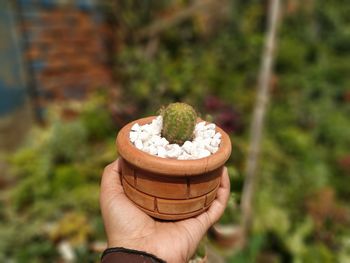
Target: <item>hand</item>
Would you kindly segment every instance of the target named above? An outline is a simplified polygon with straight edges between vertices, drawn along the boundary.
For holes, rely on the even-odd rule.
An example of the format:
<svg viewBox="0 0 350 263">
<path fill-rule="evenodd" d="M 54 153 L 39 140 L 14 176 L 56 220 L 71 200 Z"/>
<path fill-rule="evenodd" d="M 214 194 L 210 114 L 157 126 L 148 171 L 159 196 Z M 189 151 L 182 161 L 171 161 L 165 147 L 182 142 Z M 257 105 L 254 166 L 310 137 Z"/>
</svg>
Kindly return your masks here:
<svg viewBox="0 0 350 263">
<path fill-rule="evenodd" d="M 117 160 L 105 168 L 102 178 L 100 197 L 100 204 L 108 241 L 108 247 L 123 247 L 148 252 L 170 263 L 175 262 L 187 262 L 194 253 L 200 241 L 207 231 L 220 217 L 223 213 L 229 197 L 230 184 L 226 167 L 222 175 L 221 184 L 218 190 L 216 198 L 208 210 L 196 217 L 175 222 L 161 222 L 156 220 L 149 216 L 138 208 L 128 199 L 123 190 L 120 178 L 120 167 Z"/>
</svg>

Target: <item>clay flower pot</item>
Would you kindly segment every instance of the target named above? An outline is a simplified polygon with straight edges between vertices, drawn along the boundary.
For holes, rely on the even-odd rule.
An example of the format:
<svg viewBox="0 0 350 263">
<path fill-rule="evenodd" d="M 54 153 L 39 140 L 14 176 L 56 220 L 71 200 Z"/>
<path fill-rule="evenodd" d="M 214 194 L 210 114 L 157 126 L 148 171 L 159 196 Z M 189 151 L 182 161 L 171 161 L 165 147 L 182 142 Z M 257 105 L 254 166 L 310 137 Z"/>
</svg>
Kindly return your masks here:
<svg viewBox="0 0 350 263">
<path fill-rule="evenodd" d="M 136 148 L 129 140 L 129 135 L 131 127 L 136 123 L 143 125 L 151 122 L 156 116 L 152 116 L 134 121 L 123 127 L 118 134 L 116 141 L 117 148 L 121 159 L 121 178 L 124 190 L 129 199 L 133 201 L 139 208 L 151 216 L 159 219 L 168 220 L 179 220 L 195 216 L 201 213 L 207 209 L 215 198 L 220 183 L 221 173 L 224 165 L 231 153 L 231 144 L 229 136 L 220 128 L 216 126 L 216 131 L 222 133 L 221 143 L 217 152 L 207 157 L 195 160 L 182 160 L 163 158 L 151 155 Z"/>
<path fill-rule="evenodd" d="M 236 225 L 231 224 L 229 225 L 224 225 L 217 223 L 216 223 L 209 229 L 208 234 L 210 238 L 211 239 L 220 247 L 223 249 L 229 249 L 232 253 L 232 249 L 238 249 L 243 247 L 244 239 L 243 231 L 241 227 Z"/>
</svg>

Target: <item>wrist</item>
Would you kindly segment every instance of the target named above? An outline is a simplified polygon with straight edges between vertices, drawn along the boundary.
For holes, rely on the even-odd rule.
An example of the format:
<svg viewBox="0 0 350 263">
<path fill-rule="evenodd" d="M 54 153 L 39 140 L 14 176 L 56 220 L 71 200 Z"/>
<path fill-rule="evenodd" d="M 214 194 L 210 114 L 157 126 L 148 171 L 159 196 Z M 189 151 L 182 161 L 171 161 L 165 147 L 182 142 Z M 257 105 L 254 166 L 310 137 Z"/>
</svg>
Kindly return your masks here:
<svg viewBox="0 0 350 263">
<path fill-rule="evenodd" d="M 110 248 L 121 247 L 129 249 L 138 250 L 143 251 L 147 249 L 143 246 L 143 245 L 141 240 L 127 240 L 111 239 L 113 240 L 108 240 L 107 245 L 108 250 Z"/>
<path fill-rule="evenodd" d="M 147 253 L 149 253 L 153 255 L 158 256 L 159 253 L 158 252 L 154 247 L 151 247 L 149 246 L 154 244 L 145 244 L 145 242 L 141 239 L 130 239 L 124 240 L 114 239 L 112 240 L 108 240 L 108 244 L 107 249 L 111 248 L 120 247 L 127 249 L 139 251 L 143 251 Z"/>
<path fill-rule="evenodd" d="M 101 257 L 102 263 L 106 262 L 107 263 L 112 262 L 116 262 L 114 261 L 120 259 L 127 260 L 132 260 L 132 262 L 135 262 L 139 260 L 143 262 L 161 263 L 165 263 L 167 262 L 154 255 L 143 251 L 121 247 L 110 247 L 112 248 L 107 248 L 103 253 Z"/>
</svg>

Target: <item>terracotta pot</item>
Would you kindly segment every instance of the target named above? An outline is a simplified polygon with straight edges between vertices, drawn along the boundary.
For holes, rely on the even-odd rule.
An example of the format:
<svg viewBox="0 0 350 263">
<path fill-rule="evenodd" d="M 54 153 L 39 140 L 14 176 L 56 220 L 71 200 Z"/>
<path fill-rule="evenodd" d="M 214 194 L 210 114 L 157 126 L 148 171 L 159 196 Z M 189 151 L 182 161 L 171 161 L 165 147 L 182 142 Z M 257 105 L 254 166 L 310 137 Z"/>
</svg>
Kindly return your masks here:
<svg viewBox="0 0 350 263">
<path fill-rule="evenodd" d="M 152 121 L 156 116 L 152 116 L 134 121 L 123 127 L 118 134 L 116 142 L 118 151 L 121 158 L 121 177 L 124 190 L 127 196 L 141 209 L 151 216 L 159 219 L 168 220 L 178 220 L 192 217 L 201 213 L 207 209 L 215 198 L 217 190 L 220 184 L 221 173 L 224 165 L 231 153 L 231 144 L 229 136 L 221 129 L 217 126 L 216 130 L 222 134 L 221 143 L 218 151 L 214 154 L 208 157 L 195 160 L 182 160 L 163 158 L 151 155 L 136 148 L 129 140 L 129 133 L 133 124 L 137 123 L 143 125 Z"/>
<path fill-rule="evenodd" d="M 242 247 L 244 241 L 244 237 L 242 229 L 240 226 L 229 224 L 231 225 L 222 225 L 218 223 L 216 224 L 215 224 L 209 229 L 208 234 L 209 238 L 213 240 L 219 246 L 224 249 L 237 249 Z"/>
</svg>

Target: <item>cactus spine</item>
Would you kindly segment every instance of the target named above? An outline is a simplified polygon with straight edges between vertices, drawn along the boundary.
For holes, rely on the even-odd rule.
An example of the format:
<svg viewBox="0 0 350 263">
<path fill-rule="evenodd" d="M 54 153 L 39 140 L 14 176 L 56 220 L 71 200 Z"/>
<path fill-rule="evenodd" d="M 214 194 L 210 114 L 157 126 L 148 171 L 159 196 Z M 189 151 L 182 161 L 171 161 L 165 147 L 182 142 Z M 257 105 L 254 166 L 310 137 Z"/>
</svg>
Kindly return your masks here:
<svg viewBox="0 0 350 263">
<path fill-rule="evenodd" d="M 166 138 L 170 143 L 176 143 L 182 145 L 185 141 L 193 139 L 193 135 L 195 126 L 196 125 L 197 115 L 194 109 L 190 105 L 183 103 L 173 103 L 168 105 L 165 109 L 160 112 L 163 117 L 163 121 L 162 136 Z"/>
</svg>

